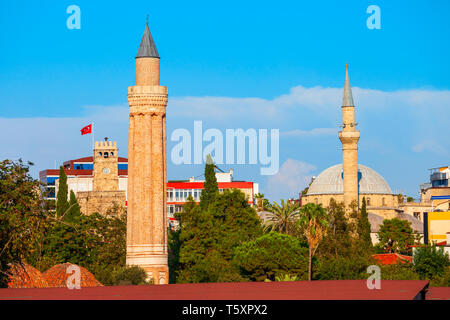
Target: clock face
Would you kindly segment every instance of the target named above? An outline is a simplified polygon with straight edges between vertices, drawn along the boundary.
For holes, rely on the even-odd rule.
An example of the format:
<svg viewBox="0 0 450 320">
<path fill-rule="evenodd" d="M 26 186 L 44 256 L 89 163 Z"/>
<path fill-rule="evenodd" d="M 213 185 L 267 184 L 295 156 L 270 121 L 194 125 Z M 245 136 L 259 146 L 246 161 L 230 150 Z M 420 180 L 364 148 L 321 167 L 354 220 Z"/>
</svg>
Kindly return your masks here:
<svg viewBox="0 0 450 320">
<path fill-rule="evenodd" d="M 104 168 L 103 171 L 104 174 L 109 174 L 110 173 L 110 169 L 108 168 Z"/>
</svg>

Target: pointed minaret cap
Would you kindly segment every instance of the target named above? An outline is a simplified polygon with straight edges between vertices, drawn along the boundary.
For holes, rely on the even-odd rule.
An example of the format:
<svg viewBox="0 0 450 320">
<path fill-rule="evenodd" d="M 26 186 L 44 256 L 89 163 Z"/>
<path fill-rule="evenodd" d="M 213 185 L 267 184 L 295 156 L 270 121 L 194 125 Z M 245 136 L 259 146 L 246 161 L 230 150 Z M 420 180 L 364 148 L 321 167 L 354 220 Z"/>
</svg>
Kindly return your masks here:
<svg viewBox="0 0 450 320">
<path fill-rule="evenodd" d="M 148 15 L 147 17 L 147 21 L 146 26 L 137 54 L 136 58 L 142 58 L 147 57 L 156 58 L 160 58 L 155 44 L 150 31 L 148 24 Z"/>
<path fill-rule="evenodd" d="M 344 89 L 343 100 L 342 106 L 354 106 L 354 105 L 351 88 L 348 73 L 348 64 L 346 64 L 346 72 Z"/>
</svg>

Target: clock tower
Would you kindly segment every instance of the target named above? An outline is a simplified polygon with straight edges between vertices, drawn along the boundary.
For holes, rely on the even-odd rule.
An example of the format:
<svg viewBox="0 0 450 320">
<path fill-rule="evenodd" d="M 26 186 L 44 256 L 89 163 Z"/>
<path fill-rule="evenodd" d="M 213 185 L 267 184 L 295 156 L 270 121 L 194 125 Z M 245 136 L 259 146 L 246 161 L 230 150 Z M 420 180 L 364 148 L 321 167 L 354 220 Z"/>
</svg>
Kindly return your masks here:
<svg viewBox="0 0 450 320">
<path fill-rule="evenodd" d="M 93 157 L 93 191 L 119 191 L 118 168 L 118 150 L 116 142 L 108 141 L 99 141 L 95 142 L 94 152 Z"/>
</svg>

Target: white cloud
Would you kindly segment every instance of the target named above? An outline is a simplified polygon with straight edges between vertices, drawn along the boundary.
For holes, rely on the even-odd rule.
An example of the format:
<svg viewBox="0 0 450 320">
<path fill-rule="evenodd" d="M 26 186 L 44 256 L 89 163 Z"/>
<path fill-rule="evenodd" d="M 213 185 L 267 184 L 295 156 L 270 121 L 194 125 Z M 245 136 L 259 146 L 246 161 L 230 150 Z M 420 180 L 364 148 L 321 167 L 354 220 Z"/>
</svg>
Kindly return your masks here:
<svg viewBox="0 0 450 320">
<path fill-rule="evenodd" d="M 280 133 L 280 136 L 289 136 L 293 137 L 310 136 L 316 136 L 333 135 L 337 135 L 339 129 L 335 128 L 315 128 L 311 130 L 305 130 L 297 129 L 289 131 L 285 131 Z"/>
<path fill-rule="evenodd" d="M 450 152 L 444 147 L 435 141 L 431 140 L 425 140 L 413 146 L 412 149 L 413 151 L 418 153 L 425 152 L 430 152 L 435 154 L 449 157 L 450 156 Z"/>
<path fill-rule="evenodd" d="M 282 198 L 295 197 L 297 198 L 300 191 L 308 185 L 312 177 L 312 173 L 316 168 L 315 166 L 301 161 L 289 158 L 282 165 L 277 174 L 269 177 L 265 189 L 265 196 L 272 200 L 278 201 Z"/>
</svg>

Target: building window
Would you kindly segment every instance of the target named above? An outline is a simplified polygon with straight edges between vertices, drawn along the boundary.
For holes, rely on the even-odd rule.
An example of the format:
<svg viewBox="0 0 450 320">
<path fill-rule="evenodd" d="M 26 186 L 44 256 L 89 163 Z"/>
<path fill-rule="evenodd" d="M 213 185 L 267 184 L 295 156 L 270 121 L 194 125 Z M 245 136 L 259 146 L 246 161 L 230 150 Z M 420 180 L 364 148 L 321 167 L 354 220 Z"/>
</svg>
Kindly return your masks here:
<svg viewBox="0 0 450 320">
<path fill-rule="evenodd" d="M 99 152 L 99 156 L 101 157 L 102 156 L 102 152 Z"/>
<path fill-rule="evenodd" d="M 370 203 L 370 198 L 367 198 L 366 205 L 368 206 L 372 205 Z"/>
<path fill-rule="evenodd" d="M 420 221 L 420 214 L 421 216 L 420 212 L 414 212 L 413 214 L 415 218 L 419 219 Z"/>
<path fill-rule="evenodd" d="M 385 199 L 383 196 L 382 201 L 382 205 L 385 206 L 386 205 L 385 200 Z"/>
<path fill-rule="evenodd" d="M 318 204 L 318 198 L 315 198 L 314 201 L 315 204 Z"/>
<path fill-rule="evenodd" d="M 113 157 L 114 155 L 113 151 L 112 153 L 111 151 L 110 156 Z"/>
</svg>

